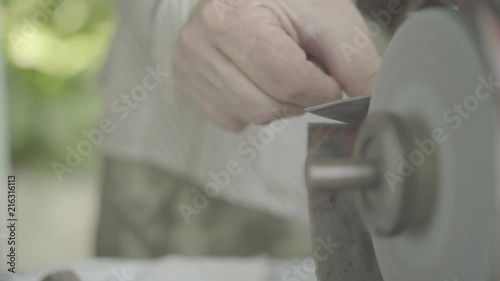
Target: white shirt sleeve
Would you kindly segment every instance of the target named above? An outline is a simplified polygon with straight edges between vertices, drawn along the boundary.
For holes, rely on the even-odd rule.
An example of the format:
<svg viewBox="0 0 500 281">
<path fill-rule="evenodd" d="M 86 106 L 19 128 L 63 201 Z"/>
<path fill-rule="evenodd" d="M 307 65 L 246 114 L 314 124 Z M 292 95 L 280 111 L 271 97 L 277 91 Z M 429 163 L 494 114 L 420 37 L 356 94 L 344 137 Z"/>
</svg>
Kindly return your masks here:
<svg viewBox="0 0 500 281">
<path fill-rule="evenodd" d="M 152 23 L 151 43 L 153 60 L 155 60 L 161 63 L 164 69 L 171 70 L 171 56 L 173 48 L 179 33 L 182 27 L 188 19 L 192 11 L 198 3 L 198 0 L 159 0 Z"/>
</svg>

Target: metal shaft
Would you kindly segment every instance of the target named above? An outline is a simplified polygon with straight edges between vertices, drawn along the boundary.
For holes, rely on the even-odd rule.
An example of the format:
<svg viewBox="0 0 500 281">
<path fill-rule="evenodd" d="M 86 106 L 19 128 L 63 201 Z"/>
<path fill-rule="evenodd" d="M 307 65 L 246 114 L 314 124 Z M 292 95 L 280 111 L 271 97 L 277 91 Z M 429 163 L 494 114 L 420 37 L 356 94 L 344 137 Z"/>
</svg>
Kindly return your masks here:
<svg viewBox="0 0 500 281">
<path fill-rule="evenodd" d="M 376 187 L 379 177 L 376 165 L 372 162 L 364 160 L 320 158 L 308 159 L 306 166 L 306 179 L 308 188 L 316 190 L 354 190 L 352 191 L 367 189 Z"/>
</svg>

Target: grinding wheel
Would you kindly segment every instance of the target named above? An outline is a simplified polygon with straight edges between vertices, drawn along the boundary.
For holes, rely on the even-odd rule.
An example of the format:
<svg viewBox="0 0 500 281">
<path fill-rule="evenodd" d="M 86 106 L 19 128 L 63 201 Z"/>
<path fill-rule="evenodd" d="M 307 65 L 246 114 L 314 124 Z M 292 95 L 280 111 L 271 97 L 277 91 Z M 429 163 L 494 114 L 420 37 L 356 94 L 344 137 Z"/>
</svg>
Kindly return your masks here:
<svg viewBox="0 0 500 281">
<path fill-rule="evenodd" d="M 488 281 L 497 280 L 495 228 L 497 223 L 495 200 L 497 195 L 495 169 L 496 95 L 498 83 L 487 67 L 473 18 L 452 10 L 435 8 L 422 11 L 411 16 L 396 33 L 385 53 L 371 99 L 368 116 L 359 130 L 352 159 L 347 161 L 328 158 L 309 159 L 306 168 L 306 177 L 309 190 L 354 191 L 358 213 L 371 235 L 377 261 L 383 281 L 460 280 Z"/>
<path fill-rule="evenodd" d="M 410 18 L 398 32 L 386 52 L 372 96 L 370 114 L 377 112 L 388 112 L 397 115 L 410 129 L 419 127 L 420 131 L 414 132 L 412 141 L 428 139 L 433 140 L 432 132 L 444 131 L 443 143 L 437 143 L 435 152 L 424 160 L 422 166 L 429 165 L 429 161 L 435 161 L 434 174 L 422 173 L 420 177 L 435 177 L 436 191 L 430 217 L 420 229 L 410 230 L 395 237 L 372 236 L 378 263 L 385 281 L 458 280 L 494 280 L 493 275 L 495 204 L 494 134 L 493 124 L 495 109 L 492 90 L 487 94 L 491 85 L 484 85 L 491 75 L 483 62 L 478 41 L 471 28 L 471 23 L 457 12 L 446 10 L 431 10 L 422 12 Z M 411 150 L 423 150 L 412 143 Z"/>
</svg>

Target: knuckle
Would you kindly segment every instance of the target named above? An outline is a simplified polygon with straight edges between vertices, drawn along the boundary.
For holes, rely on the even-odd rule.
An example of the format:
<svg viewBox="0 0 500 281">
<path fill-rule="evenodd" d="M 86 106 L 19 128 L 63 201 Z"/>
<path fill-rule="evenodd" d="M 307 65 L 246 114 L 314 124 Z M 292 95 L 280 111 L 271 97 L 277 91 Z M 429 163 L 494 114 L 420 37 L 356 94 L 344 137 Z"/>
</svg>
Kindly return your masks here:
<svg viewBox="0 0 500 281">
<path fill-rule="evenodd" d="M 284 89 L 278 89 L 276 94 L 278 99 L 285 102 L 290 103 L 296 103 L 299 98 L 302 94 L 302 90 L 298 88 L 288 87 Z"/>
<path fill-rule="evenodd" d="M 271 108 L 267 108 L 263 110 L 256 111 L 252 119 L 252 123 L 254 124 L 261 125 L 266 125 L 270 123 L 276 119 L 276 118 L 272 109 Z"/>
<path fill-rule="evenodd" d="M 246 92 L 244 102 L 243 110 L 240 114 L 249 122 L 253 124 L 261 125 L 265 125 L 269 123 L 269 119 L 271 118 L 272 109 L 272 104 L 269 104 L 269 102 L 258 98 L 256 94 L 251 92 Z"/>
<path fill-rule="evenodd" d="M 234 122 L 231 126 L 227 128 L 230 131 L 234 133 L 239 133 L 244 130 L 247 126 L 247 124 L 246 123 L 238 122 Z"/>
</svg>

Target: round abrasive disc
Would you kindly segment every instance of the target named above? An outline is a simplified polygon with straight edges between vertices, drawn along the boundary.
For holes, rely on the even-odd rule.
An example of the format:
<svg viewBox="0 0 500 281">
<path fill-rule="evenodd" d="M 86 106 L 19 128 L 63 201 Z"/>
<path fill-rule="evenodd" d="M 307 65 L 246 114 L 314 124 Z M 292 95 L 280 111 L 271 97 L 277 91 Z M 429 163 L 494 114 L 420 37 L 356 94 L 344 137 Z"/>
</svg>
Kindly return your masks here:
<svg viewBox="0 0 500 281">
<path fill-rule="evenodd" d="M 372 235 L 378 263 L 385 281 L 460 281 L 464 280 L 485 281 L 497 280 L 493 277 L 495 198 L 493 132 L 495 78 L 490 75 L 483 61 L 478 42 L 470 25 L 463 15 L 451 10 L 429 9 L 412 15 L 397 33 L 386 51 L 372 97 L 370 112 L 390 112 L 400 117 L 410 129 L 419 128 L 413 138 L 411 159 L 401 159 L 400 178 L 405 178 L 413 169 L 421 170 L 432 165 L 433 170 L 418 177 L 435 177 L 435 194 L 429 207 L 430 216 L 416 228 L 409 229 L 394 237 L 383 237 Z"/>
</svg>

